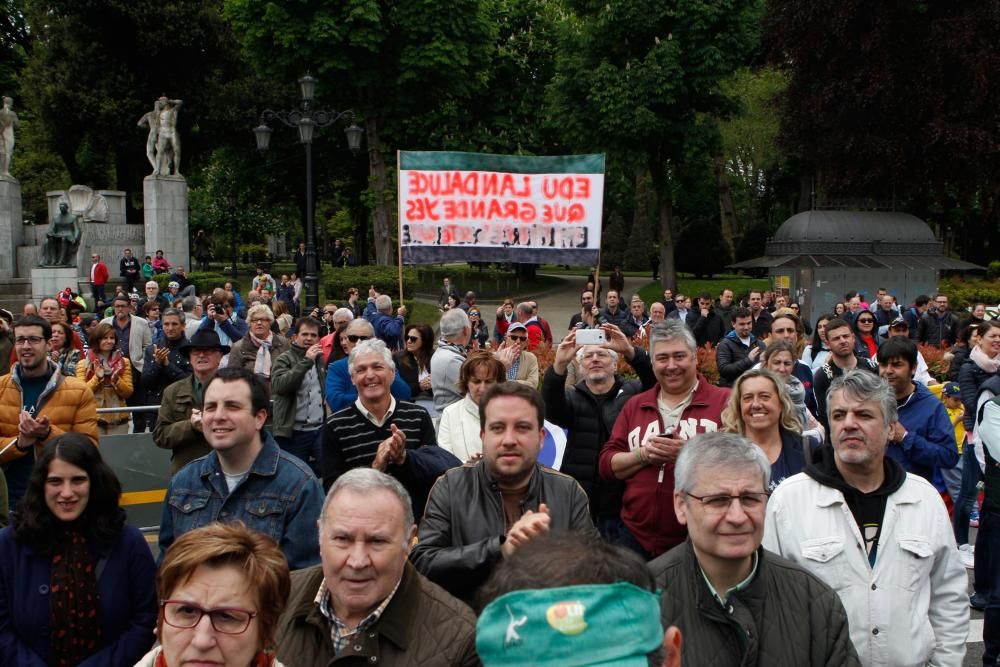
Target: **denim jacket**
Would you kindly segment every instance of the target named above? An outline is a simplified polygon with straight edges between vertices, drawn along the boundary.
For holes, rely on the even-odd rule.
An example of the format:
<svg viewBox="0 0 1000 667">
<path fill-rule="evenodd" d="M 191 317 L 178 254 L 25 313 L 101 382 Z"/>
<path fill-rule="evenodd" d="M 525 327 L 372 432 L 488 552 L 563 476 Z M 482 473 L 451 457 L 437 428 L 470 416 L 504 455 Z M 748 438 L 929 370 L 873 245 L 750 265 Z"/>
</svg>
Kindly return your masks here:
<svg viewBox="0 0 1000 667">
<path fill-rule="evenodd" d="M 279 544 L 292 571 L 320 563 L 317 529 L 316 525 L 324 498 L 322 487 L 308 466 L 280 449 L 271 435 L 262 431 L 263 447 L 245 479 L 230 494 L 216 451 L 193 461 L 178 472 L 171 480 L 163 508 L 159 537 L 161 558 L 177 536 L 216 521 L 228 522 L 241 521 L 250 529 L 269 535 Z"/>
</svg>

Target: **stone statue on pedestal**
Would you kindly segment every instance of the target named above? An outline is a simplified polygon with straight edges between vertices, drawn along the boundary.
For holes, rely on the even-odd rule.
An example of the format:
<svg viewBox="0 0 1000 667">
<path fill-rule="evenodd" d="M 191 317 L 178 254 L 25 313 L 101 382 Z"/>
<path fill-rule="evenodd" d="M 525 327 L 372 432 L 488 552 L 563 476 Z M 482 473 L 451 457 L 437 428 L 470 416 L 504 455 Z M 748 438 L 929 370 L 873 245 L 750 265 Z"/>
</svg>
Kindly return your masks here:
<svg viewBox="0 0 1000 667">
<path fill-rule="evenodd" d="M 82 232 L 78 223 L 78 216 L 70 212 L 66 201 L 59 204 L 60 213 L 53 218 L 46 235 L 46 240 L 42 249 L 41 267 L 54 267 L 75 266 L 74 255 L 80 241 Z"/>
<path fill-rule="evenodd" d="M 17 114 L 13 110 L 13 98 L 4 96 L 3 105 L 0 109 L 0 178 L 13 178 L 10 172 L 10 167 L 15 141 L 14 131 L 19 126 Z"/>
<path fill-rule="evenodd" d="M 137 124 L 140 127 L 148 127 L 149 131 L 146 144 L 146 153 L 148 161 L 153 169 L 153 174 L 157 173 L 156 146 L 158 137 L 159 123 L 159 117 L 163 104 L 159 98 L 154 104 L 154 109 L 148 112 L 141 117 Z"/>
<path fill-rule="evenodd" d="M 180 176 L 179 170 L 181 151 L 181 143 L 176 127 L 178 112 L 184 101 L 177 99 L 169 99 L 163 95 L 154 104 L 154 109 L 143 116 L 137 124 L 142 127 L 149 127 L 146 149 L 147 157 L 153 167 L 153 176 Z"/>
</svg>

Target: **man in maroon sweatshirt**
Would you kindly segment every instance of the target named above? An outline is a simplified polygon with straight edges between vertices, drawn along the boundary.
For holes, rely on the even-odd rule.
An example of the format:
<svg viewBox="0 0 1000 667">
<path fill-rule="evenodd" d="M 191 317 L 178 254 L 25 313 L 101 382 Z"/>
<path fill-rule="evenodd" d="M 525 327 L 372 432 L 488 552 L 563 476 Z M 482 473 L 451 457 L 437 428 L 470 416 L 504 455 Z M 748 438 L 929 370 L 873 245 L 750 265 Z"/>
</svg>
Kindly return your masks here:
<svg viewBox="0 0 1000 667">
<path fill-rule="evenodd" d="M 697 434 L 717 431 L 721 423 L 721 413 L 728 399 L 729 390 L 711 385 L 697 370 L 696 343 L 689 329 L 680 320 L 666 320 L 653 327 L 650 336 L 650 353 L 657 386 L 634 397 L 626 403 L 614 425 L 610 439 L 602 447 L 599 464 L 601 477 L 610 480 L 624 480 L 625 486 L 621 516 L 624 526 L 619 539 L 621 543 L 649 560 L 686 540 L 686 528 L 677 521 L 673 508 L 674 464 L 685 442 Z"/>
</svg>

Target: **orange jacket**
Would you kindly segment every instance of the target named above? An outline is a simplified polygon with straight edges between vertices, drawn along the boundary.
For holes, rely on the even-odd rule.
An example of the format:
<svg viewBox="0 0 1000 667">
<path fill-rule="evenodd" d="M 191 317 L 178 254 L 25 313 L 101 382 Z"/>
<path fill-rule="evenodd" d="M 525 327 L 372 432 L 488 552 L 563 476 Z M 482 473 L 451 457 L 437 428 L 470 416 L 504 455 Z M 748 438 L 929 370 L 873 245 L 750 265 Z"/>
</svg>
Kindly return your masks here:
<svg viewBox="0 0 1000 667">
<path fill-rule="evenodd" d="M 92 392 L 83 382 L 72 377 L 63 376 L 49 360 L 50 369 L 55 370 L 39 398 L 36 416 L 48 416 L 51 426 L 50 439 L 68 432 L 83 433 L 97 446 L 98 442 L 96 403 Z M 19 364 L 15 364 L 9 374 L 0 377 L 0 451 L 17 439 L 20 414 L 22 409 L 22 397 L 19 379 Z M 0 465 L 21 458 L 25 453 L 12 446 L 0 455 Z M 38 442 L 34 456 L 39 457 L 45 442 Z"/>
</svg>

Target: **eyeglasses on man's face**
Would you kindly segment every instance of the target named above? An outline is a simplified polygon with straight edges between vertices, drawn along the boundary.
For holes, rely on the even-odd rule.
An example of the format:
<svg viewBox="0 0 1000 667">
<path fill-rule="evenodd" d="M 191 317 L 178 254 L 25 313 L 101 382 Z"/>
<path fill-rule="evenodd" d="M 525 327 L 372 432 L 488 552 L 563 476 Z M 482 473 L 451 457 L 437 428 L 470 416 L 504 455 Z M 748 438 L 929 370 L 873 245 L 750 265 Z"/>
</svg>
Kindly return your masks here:
<svg viewBox="0 0 1000 667">
<path fill-rule="evenodd" d="M 748 492 L 737 495 L 714 495 L 698 496 L 685 491 L 684 494 L 699 501 L 707 512 L 718 514 L 727 512 L 734 500 L 738 500 L 743 510 L 747 512 L 757 511 L 763 508 L 769 495 L 765 492 Z"/>
<path fill-rule="evenodd" d="M 373 336 L 360 335 L 348 334 L 347 339 L 352 343 L 356 343 L 362 341 L 370 340 Z"/>
</svg>

